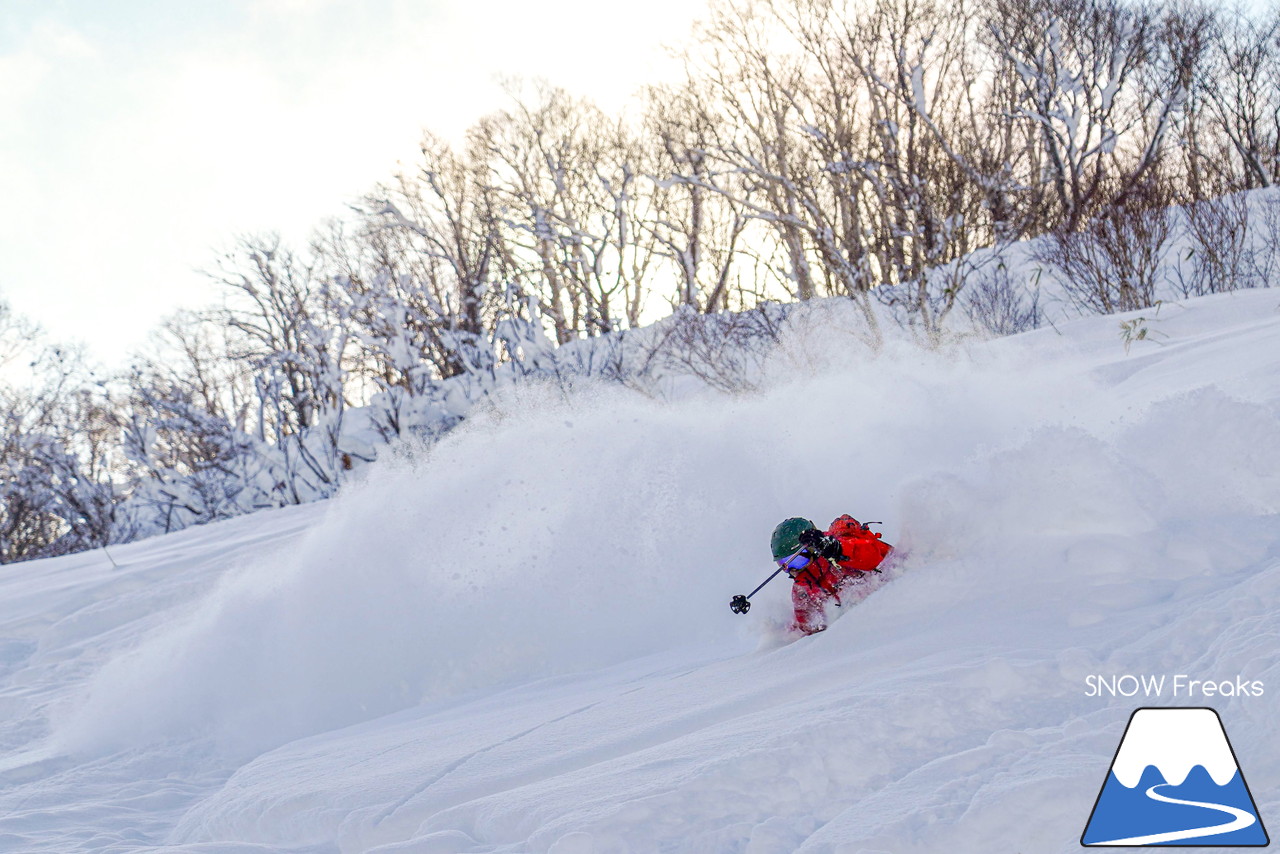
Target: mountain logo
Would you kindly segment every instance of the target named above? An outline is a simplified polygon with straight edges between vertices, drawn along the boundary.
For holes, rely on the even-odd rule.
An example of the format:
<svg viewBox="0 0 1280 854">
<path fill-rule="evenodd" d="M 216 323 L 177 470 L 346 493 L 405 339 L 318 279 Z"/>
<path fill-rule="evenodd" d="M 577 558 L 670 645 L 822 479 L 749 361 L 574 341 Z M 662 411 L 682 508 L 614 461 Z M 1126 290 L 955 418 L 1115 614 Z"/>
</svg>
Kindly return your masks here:
<svg viewBox="0 0 1280 854">
<path fill-rule="evenodd" d="M 1132 714 L 1080 841 L 1083 846 L 1182 846 L 1259 847 L 1269 845 L 1269 839 L 1217 712 L 1210 708 L 1140 708 Z"/>
</svg>

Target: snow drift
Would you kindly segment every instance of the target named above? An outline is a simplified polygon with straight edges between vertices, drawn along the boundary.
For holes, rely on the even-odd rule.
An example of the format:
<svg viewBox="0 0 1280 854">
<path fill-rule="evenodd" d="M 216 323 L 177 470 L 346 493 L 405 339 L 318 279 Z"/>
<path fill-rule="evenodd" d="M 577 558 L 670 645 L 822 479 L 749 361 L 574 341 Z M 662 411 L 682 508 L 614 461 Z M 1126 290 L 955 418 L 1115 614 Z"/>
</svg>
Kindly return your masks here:
<svg viewBox="0 0 1280 854">
<path fill-rule="evenodd" d="M 1065 422 L 1092 386 L 1046 371 L 1027 373 L 1015 359 L 898 348 L 874 356 L 852 340 L 843 354 L 824 341 L 810 341 L 805 357 L 852 358 L 855 369 L 810 375 L 780 353 L 763 394 L 733 398 L 717 395 L 661 403 L 624 390 L 596 387 L 565 399 L 554 389 L 531 391 L 455 432 L 422 460 L 383 467 L 328 507 L 320 524 L 289 552 L 269 555 L 237 571 L 211 596 L 96 677 L 89 704 L 68 725 L 68 738 L 78 746 L 116 747 L 145 739 L 211 734 L 232 751 L 254 751 L 422 703 L 536 677 L 590 669 L 667 649 L 708 642 L 749 625 L 727 612 L 728 596 L 751 588 L 770 571 L 767 536 L 779 517 L 801 513 L 826 522 L 845 511 L 880 522 L 892 542 L 903 528 L 899 501 L 933 488 L 908 485 L 992 447 L 1005 447 L 1029 434 L 1028 424 Z M 904 548 L 950 537 L 908 527 Z M 783 595 L 759 612 L 784 617 Z"/>
</svg>

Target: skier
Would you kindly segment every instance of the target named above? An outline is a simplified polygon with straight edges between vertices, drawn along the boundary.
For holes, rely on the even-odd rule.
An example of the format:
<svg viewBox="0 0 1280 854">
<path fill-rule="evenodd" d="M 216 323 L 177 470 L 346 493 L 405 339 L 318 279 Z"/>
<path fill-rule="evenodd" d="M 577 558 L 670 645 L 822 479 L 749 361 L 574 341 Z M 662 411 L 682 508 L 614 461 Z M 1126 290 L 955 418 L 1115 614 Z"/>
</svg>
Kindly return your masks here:
<svg viewBox="0 0 1280 854">
<path fill-rule="evenodd" d="M 795 618 L 792 629 L 807 634 L 823 631 L 827 626 L 824 610 L 829 601 L 841 605 L 840 592 L 877 569 L 893 547 L 881 540 L 881 534 L 869 531 L 869 527 L 846 514 L 834 520 L 827 532 L 822 532 L 810 520 L 798 517 L 786 519 L 774 529 L 771 539 L 773 559 L 793 580 L 792 597 Z"/>
</svg>

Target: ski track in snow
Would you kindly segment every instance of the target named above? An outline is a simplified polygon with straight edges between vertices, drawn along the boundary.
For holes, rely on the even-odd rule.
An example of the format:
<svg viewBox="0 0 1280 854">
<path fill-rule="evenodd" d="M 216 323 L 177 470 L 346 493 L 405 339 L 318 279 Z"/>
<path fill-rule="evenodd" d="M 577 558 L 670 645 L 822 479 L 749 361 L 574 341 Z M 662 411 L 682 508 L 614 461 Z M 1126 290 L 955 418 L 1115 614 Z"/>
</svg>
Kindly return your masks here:
<svg viewBox="0 0 1280 854">
<path fill-rule="evenodd" d="M 1261 698 L 1215 698 L 1263 815 L 1280 807 L 1280 381 L 1280 295 L 1259 290 L 1166 305 L 1156 325 L 1169 337 L 1123 349 L 1110 316 L 936 355 L 893 346 L 874 360 L 829 329 L 780 353 L 761 394 L 729 400 L 698 394 L 661 405 L 609 390 L 566 403 L 530 395 L 525 411 L 469 425 L 414 468 L 388 466 L 330 503 L 260 514 L 111 549 L 117 570 L 100 551 L 0 569 L 0 852 L 390 853 L 692 852 L 882 854 L 1073 851 L 1124 722 L 1143 698 L 1086 698 L 1086 674 L 1189 673 L 1193 678 L 1262 679 L 1270 690 Z M 824 523 L 842 512 L 877 520 L 905 557 L 891 579 L 820 635 L 777 646 L 763 627 L 788 615 L 786 585 L 766 586 L 745 618 L 730 614 L 727 601 L 768 575 L 767 534 L 778 519 L 801 512 Z"/>
</svg>

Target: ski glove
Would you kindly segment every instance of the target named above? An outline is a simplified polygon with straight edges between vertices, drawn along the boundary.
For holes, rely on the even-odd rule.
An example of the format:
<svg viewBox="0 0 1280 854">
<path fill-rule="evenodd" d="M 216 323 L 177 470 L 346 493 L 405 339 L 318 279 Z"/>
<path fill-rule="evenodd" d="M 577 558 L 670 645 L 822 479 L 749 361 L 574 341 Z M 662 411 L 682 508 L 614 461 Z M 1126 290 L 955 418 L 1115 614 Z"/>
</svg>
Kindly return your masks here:
<svg viewBox="0 0 1280 854">
<path fill-rule="evenodd" d="M 834 537 L 828 536 L 824 538 L 819 550 L 821 556 L 830 560 L 843 560 L 845 557 L 840 541 Z"/>
<path fill-rule="evenodd" d="M 818 549 L 825 535 L 816 528 L 810 528 L 800 532 L 797 538 L 798 543 L 803 547 L 807 549 L 814 550 Z"/>
<path fill-rule="evenodd" d="M 799 533 L 798 542 L 812 553 L 830 560 L 840 560 L 845 558 L 839 539 L 814 529 L 810 529 Z"/>
</svg>

